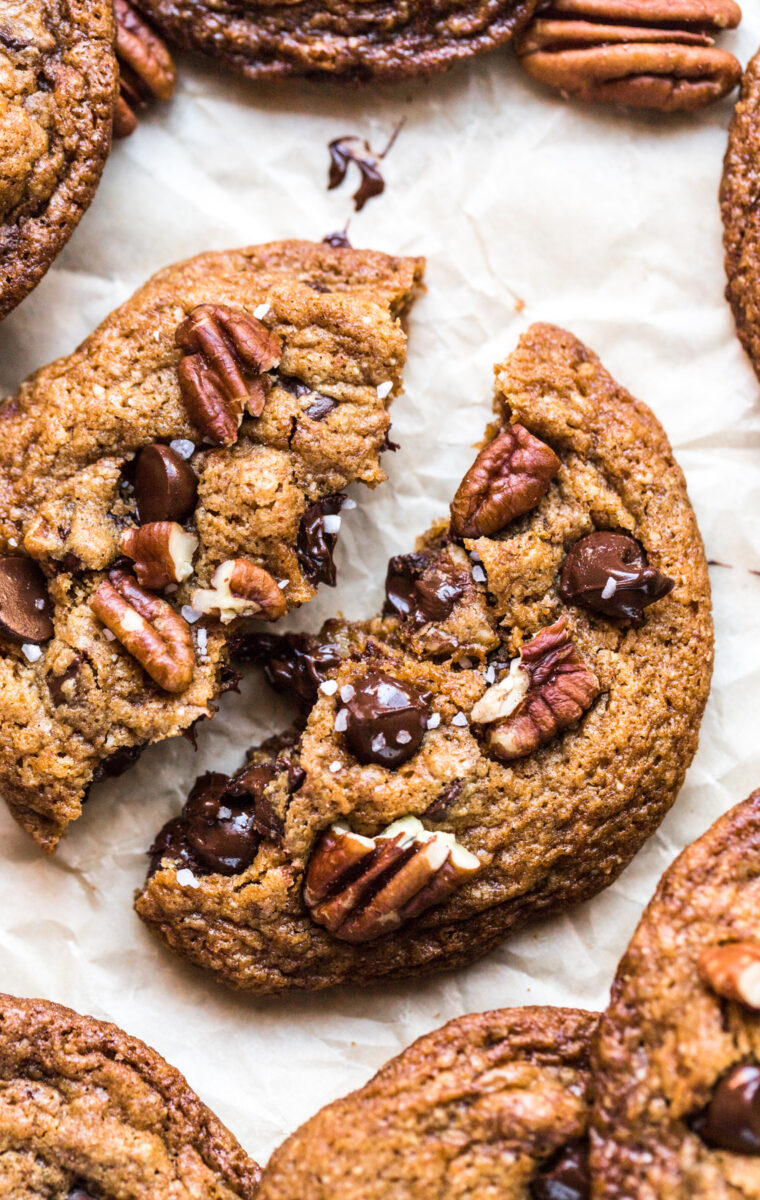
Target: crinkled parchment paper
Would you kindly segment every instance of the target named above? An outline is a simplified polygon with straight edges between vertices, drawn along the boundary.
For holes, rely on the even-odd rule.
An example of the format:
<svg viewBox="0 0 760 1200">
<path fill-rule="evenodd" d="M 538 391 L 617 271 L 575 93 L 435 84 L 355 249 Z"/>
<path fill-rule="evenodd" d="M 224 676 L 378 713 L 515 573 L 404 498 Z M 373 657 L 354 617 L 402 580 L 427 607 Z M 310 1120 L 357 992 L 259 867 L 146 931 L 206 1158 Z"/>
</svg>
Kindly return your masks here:
<svg viewBox="0 0 760 1200">
<path fill-rule="evenodd" d="M 380 490 L 352 489 L 359 507 L 345 517 L 337 554 L 340 585 L 297 614 L 294 625 L 311 629 L 337 610 L 358 618 L 377 609 L 387 556 L 411 549 L 414 535 L 444 511 L 489 417 L 492 369 L 532 320 L 564 324 L 594 348 L 614 375 L 660 415 L 685 473 L 711 560 L 717 632 L 716 670 L 699 752 L 673 812 L 622 878 L 606 892 L 568 914 L 524 930 L 488 958 L 457 974 L 362 991 L 345 990 L 266 1001 L 228 993 L 156 944 L 131 911 L 132 892 L 142 879 L 147 844 L 203 769 L 236 767 L 247 745 L 275 730 L 286 714 L 256 677 L 200 733 L 197 754 L 184 739 L 149 750 L 134 771 L 99 789 L 53 861 L 45 861 L 1 808 L 0 933 L 3 990 L 53 999 L 112 1020 L 161 1050 L 262 1163 L 285 1135 L 325 1103 L 357 1086 L 414 1038 L 459 1014 L 501 1005 L 547 1002 L 602 1006 L 618 958 L 661 872 L 681 848 L 760 781 L 760 575 L 760 463 L 760 389 L 734 335 L 724 284 L 717 192 L 731 106 L 728 102 L 689 118 L 667 119 L 568 105 L 524 79 L 509 55 L 497 54 L 427 83 L 358 92 L 298 83 L 281 89 L 251 86 L 200 61 L 182 58 L 180 94 L 114 150 L 95 202 L 63 255 L 31 297 L 0 328 L 0 387 L 8 393 L 28 371 L 69 350 L 155 269 L 196 252 L 292 236 L 317 238 L 343 225 L 351 212 L 350 187 L 327 193 L 327 142 L 356 131 L 380 148 L 402 116 L 406 123 L 384 166 L 389 190 L 350 222 L 353 244 L 429 257 L 428 292 L 412 313 L 405 395 L 394 404 L 393 429 L 402 449 L 384 459 L 391 478 Z M 760 41 L 760 12 L 748 2 L 744 25 L 724 42 L 745 62 Z"/>
</svg>

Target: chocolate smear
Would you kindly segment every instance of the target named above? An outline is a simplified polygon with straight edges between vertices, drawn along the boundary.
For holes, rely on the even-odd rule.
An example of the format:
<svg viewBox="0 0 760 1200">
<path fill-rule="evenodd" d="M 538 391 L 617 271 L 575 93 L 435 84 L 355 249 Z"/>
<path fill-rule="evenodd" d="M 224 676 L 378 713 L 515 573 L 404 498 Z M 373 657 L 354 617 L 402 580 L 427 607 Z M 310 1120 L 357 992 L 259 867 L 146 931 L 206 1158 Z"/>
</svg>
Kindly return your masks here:
<svg viewBox="0 0 760 1200">
<path fill-rule="evenodd" d="M 335 493 L 320 500 L 311 505 L 302 516 L 297 539 L 296 553 L 302 572 L 314 586 L 324 583 L 332 587 L 336 585 L 336 571 L 333 559 L 333 554 L 337 539 L 337 529 L 331 529 L 327 518 L 338 517 L 347 498 L 344 493 Z"/>
<path fill-rule="evenodd" d="M 384 150 L 379 154 L 375 154 L 367 140 L 355 135 L 345 135 L 330 142 L 328 147 L 331 159 L 328 182 L 328 191 L 337 188 L 345 179 L 350 165 L 355 164 L 359 171 L 361 178 L 360 186 L 353 196 L 355 211 L 361 211 L 368 200 L 383 193 L 385 189 L 385 182 L 381 171 L 380 164 L 392 147 L 404 123 L 402 120 L 396 128 Z"/>
</svg>

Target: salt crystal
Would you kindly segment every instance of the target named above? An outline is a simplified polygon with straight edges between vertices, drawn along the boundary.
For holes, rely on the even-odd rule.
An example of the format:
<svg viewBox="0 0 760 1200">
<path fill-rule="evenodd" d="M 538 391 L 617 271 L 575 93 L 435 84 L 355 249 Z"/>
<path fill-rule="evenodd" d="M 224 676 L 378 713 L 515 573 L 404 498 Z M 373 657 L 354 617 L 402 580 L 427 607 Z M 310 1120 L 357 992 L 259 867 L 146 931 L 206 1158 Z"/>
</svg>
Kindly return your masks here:
<svg viewBox="0 0 760 1200">
<path fill-rule="evenodd" d="M 441 717 L 439 713 L 434 713 L 427 719 L 427 729 L 434 729 L 439 726 L 441 721 Z"/>
<path fill-rule="evenodd" d="M 395 739 L 397 744 L 402 745 L 408 744 L 411 740 L 411 733 L 406 730 L 400 730 L 397 734 Z"/>
<path fill-rule="evenodd" d="M 195 451 L 195 444 L 188 439 L 180 439 L 172 440 L 169 444 L 171 449 L 173 450 L 184 459 L 189 459 Z"/>
<path fill-rule="evenodd" d="M 191 870 L 187 868 L 183 868 L 177 871 L 176 876 L 177 882 L 184 887 L 198 888 L 200 886 L 198 881 Z"/>
<path fill-rule="evenodd" d="M 208 631 L 202 627 L 197 630 L 197 644 L 199 652 L 203 654 L 207 648 Z"/>
<path fill-rule="evenodd" d="M 472 572 L 472 577 L 475 582 L 483 583 L 488 579 L 485 572 L 481 565 L 474 565 Z"/>
<path fill-rule="evenodd" d="M 116 640 L 115 634 L 109 629 L 105 628 L 103 632 L 106 640 L 110 642 Z"/>
<path fill-rule="evenodd" d="M 267 301 L 258 306 L 254 311 L 254 317 L 260 320 L 264 318 L 271 310 L 271 306 Z"/>
<path fill-rule="evenodd" d="M 348 721 L 348 711 L 344 708 L 339 711 L 335 719 L 334 725 L 335 731 L 342 732 L 346 730 Z"/>
<path fill-rule="evenodd" d="M 22 644 L 22 651 L 29 662 L 36 662 L 42 655 L 42 650 L 38 645 L 32 644 Z"/>
<path fill-rule="evenodd" d="M 357 505 L 356 501 L 349 497 L 343 503 L 343 511 L 349 511 L 355 509 Z"/>
<path fill-rule="evenodd" d="M 13 548 L 15 548 L 19 545 L 17 539 L 13 538 L 9 538 L 8 541 L 8 545 Z"/>
<path fill-rule="evenodd" d="M 320 685 L 320 689 L 324 694 L 329 696 L 334 694 L 337 691 L 338 685 L 335 680 L 327 680 Z"/>
<path fill-rule="evenodd" d="M 608 576 L 607 581 L 601 593 L 601 598 L 605 600 L 611 599 L 614 595 L 617 589 L 617 581 L 612 576 Z"/>
<path fill-rule="evenodd" d="M 287 587 L 289 583 L 289 579 L 286 578 L 278 581 L 278 587 L 283 591 Z"/>
<path fill-rule="evenodd" d="M 330 764 L 329 769 L 332 773 L 336 773 L 341 770 L 342 765 L 341 762 L 336 760 Z"/>
<path fill-rule="evenodd" d="M 40 610 L 44 610 L 45 606 L 45 598 L 40 597 L 34 600 L 34 605 L 35 609 Z"/>
<path fill-rule="evenodd" d="M 487 669 L 484 674 L 484 678 L 486 682 L 490 684 L 495 682 L 496 673 L 493 665 L 489 665 Z"/>
<path fill-rule="evenodd" d="M 458 726 L 465 726 L 468 724 L 467 719 L 464 713 L 458 712 L 452 719 L 451 724 Z"/>
<path fill-rule="evenodd" d="M 323 528 L 325 533 L 330 534 L 336 534 L 339 532 L 341 525 L 341 517 L 337 514 L 327 514 L 323 520 Z"/>
<path fill-rule="evenodd" d="M 340 689 L 340 695 L 341 699 L 345 704 L 355 697 L 355 688 L 350 684 L 345 684 Z"/>
<path fill-rule="evenodd" d="M 391 392 L 393 388 L 393 384 L 392 381 L 385 381 L 377 387 L 377 395 L 380 400 L 385 399 Z"/>
<path fill-rule="evenodd" d="M 178 584 L 174 583 L 171 583 L 166 586 L 164 590 L 166 594 L 173 594 L 177 592 L 178 588 Z"/>
<path fill-rule="evenodd" d="M 180 610 L 182 617 L 190 624 L 196 623 L 203 615 L 203 613 L 189 605 L 183 605 Z"/>
<path fill-rule="evenodd" d="M 371 740 L 371 749 L 376 753 L 381 751 L 387 747 L 387 743 L 385 737 L 382 733 L 378 733 Z"/>
</svg>

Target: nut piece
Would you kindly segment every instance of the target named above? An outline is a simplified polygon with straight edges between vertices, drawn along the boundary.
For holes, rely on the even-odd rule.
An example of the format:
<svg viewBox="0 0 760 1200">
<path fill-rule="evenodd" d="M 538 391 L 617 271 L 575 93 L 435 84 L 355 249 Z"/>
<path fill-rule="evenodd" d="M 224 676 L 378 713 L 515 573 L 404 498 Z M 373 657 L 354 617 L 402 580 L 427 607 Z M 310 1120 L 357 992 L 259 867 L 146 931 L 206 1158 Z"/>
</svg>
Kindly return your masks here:
<svg viewBox="0 0 760 1200">
<path fill-rule="evenodd" d="M 119 543 L 121 553 L 134 560 L 134 568 L 139 584 L 150 589 L 160 589 L 171 583 L 181 583 L 193 573 L 192 560 L 198 546 L 198 537 L 185 531 L 177 522 L 159 521 L 123 531 Z"/>
<path fill-rule="evenodd" d="M 522 648 L 520 656 L 512 662 L 509 672 L 486 692 L 472 709 L 471 718 L 474 723 L 493 726 L 488 731 L 488 745 L 497 758 L 507 761 L 526 756 L 578 720 L 601 691 L 595 675 L 580 657 L 566 630 L 566 618 L 562 617 L 553 625 L 542 630 Z"/>
<path fill-rule="evenodd" d="M 750 1008 L 760 1011 L 760 944 L 751 942 L 734 942 L 708 948 L 702 954 L 698 962 L 699 977 L 716 993 L 728 999 L 738 1001 Z"/>
<path fill-rule="evenodd" d="M 451 533 L 456 537 L 475 538 L 494 534 L 533 508 L 547 491 L 550 483 L 560 466 L 560 461 L 551 449 L 521 425 L 515 424 L 505 429 L 481 451 L 459 486 L 451 506 Z"/>
<path fill-rule="evenodd" d="M 713 34 L 738 25 L 742 12 L 734 0 L 554 0 L 529 26 L 516 42 L 516 51 L 523 68 L 535 79 L 559 89 L 563 94 L 591 102 L 624 104 L 670 112 L 695 110 L 729 93 L 739 82 L 742 67 L 732 54 L 714 48 Z"/>
<path fill-rule="evenodd" d="M 180 389 L 189 418 L 202 432 L 206 441 L 216 445 L 230 445 L 235 443 L 245 408 L 255 417 L 260 416 L 272 381 L 264 373 L 279 365 L 282 348 L 281 339 L 256 318 L 222 304 L 201 304 L 192 310 L 176 331 L 175 342 L 185 353 L 178 365 Z"/>
<path fill-rule="evenodd" d="M 176 83 L 176 71 L 170 54 L 164 43 L 136 12 L 127 0 L 114 0 L 114 13 L 116 24 L 116 53 L 120 68 L 120 93 L 114 118 L 114 137 L 125 137 L 133 132 L 137 124 L 134 108 L 143 107 L 149 99 L 169 100 L 173 94 Z"/>
<path fill-rule="evenodd" d="M 125 571 L 112 570 L 108 580 L 103 580 L 89 600 L 89 606 L 101 622 L 107 627 L 157 684 L 166 691 L 176 693 L 184 691 L 192 680 L 194 665 L 192 634 L 189 625 L 166 601 L 142 590 Z"/>
<path fill-rule="evenodd" d="M 192 606 L 202 613 L 214 615 L 225 624 L 238 617 L 259 615 L 265 620 L 276 620 L 287 612 L 287 603 L 282 591 L 271 574 L 248 559 L 240 558 L 225 561 L 216 570 L 211 580 L 211 588 L 194 590 L 191 599 Z"/>
<path fill-rule="evenodd" d="M 325 831 L 312 854 L 305 877 L 304 899 L 314 921 L 326 928 L 339 939 L 353 943 L 366 942 L 389 932 L 445 900 L 480 869 L 480 860 L 457 842 L 452 834 L 427 831 L 417 818 L 409 816 L 395 822 L 372 839 L 353 832 L 344 822 L 335 823 Z"/>
</svg>

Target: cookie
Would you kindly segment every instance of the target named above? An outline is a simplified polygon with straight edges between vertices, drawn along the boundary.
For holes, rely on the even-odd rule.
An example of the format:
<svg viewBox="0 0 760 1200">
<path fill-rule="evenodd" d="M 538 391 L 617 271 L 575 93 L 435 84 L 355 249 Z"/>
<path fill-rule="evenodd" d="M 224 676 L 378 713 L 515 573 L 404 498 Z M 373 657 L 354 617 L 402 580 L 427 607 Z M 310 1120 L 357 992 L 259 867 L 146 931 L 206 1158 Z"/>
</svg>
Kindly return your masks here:
<svg viewBox="0 0 760 1200">
<path fill-rule="evenodd" d="M 261 635 L 242 641 L 238 654 L 265 662 L 269 680 L 303 703 L 301 726 L 258 750 L 232 780 L 214 773 L 200 779 L 183 812 L 162 831 L 154 844 L 151 873 L 136 902 L 139 915 L 169 945 L 231 986 L 265 993 L 403 976 L 459 966 L 492 949 L 515 925 L 594 895 L 618 876 L 673 803 L 695 749 L 711 673 L 712 631 L 707 563 L 681 472 L 656 417 L 612 380 L 595 355 L 566 331 L 537 324 L 496 372 L 495 425 L 453 500 L 451 516 L 423 538 L 416 553 L 390 560 L 385 614 L 367 622 L 329 621 L 317 637 Z"/>
<path fill-rule="evenodd" d="M 277 80 L 291 76 L 336 77 L 360 83 L 374 79 L 391 81 L 443 70 L 460 60 L 507 44 L 533 13 L 537 0 L 438 0 L 434 7 L 422 0 L 390 6 L 380 0 L 367 0 L 359 6 L 336 0 L 327 7 L 312 0 L 273 3 L 248 0 L 242 4 L 224 0 L 139 0 L 138 7 L 169 37 L 184 47 L 201 51 L 253 79 Z"/>
<path fill-rule="evenodd" d="M 196 257 L 160 272 L 109 318 L 71 355 L 40 370 L 0 412 L 0 783 L 13 814 L 45 850 L 52 850 L 69 822 L 78 817 L 92 781 L 124 770 L 146 745 L 183 732 L 213 711 L 215 699 L 230 681 L 226 644 L 238 617 L 255 613 L 272 620 L 313 597 L 318 582 L 334 583 L 333 551 L 347 484 L 358 480 L 373 487 L 385 477 L 379 462 L 389 426 L 388 403 L 400 386 L 407 341 L 400 322 L 420 286 L 423 261 L 294 241 Z"/>
<path fill-rule="evenodd" d="M 39 282 L 72 233 L 93 197 L 110 148 L 113 112 L 118 86 L 118 70 L 113 48 L 114 24 L 111 0 L 26 0 L 5 6 L 0 16 L 0 319 L 9 313 Z"/>
<path fill-rule="evenodd" d="M 44 1000 L 28 1000 L 0 994 L 0 1193 L 15 1200 L 100 1200 L 117 1196 L 137 1200 L 249 1200 L 256 1192 L 261 1170 L 191 1089 L 183 1076 L 146 1045 L 114 1026 Z"/>
<path fill-rule="evenodd" d="M 760 52 L 749 62 L 744 75 L 741 92 L 730 128 L 728 146 L 724 161 L 720 198 L 724 230 L 725 265 L 727 280 L 726 294 L 732 308 L 738 335 L 760 378 L 760 210 L 757 204 L 758 189 L 760 185 L 760 59 Z"/>
<path fill-rule="evenodd" d="M 385 1200 L 444 1200 L 465 1195 L 477 1200 L 498 1196 L 508 1200 L 586 1200 L 585 1139 L 589 1108 L 589 1044 L 597 1016 L 577 1010 L 527 1007 L 465 1016 L 422 1038 L 385 1066 L 365 1087 L 323 1109 L 277 1149 L 262 1175 L 260 1200 Z"/>
<path fill-rule="evenodd" d="M 593 1055 L 596 1097 L 591 1158 L 595 1182 L 594 1200 L 653 1200 L 700 1196 L 741 1198 L 760 1195 L 760 802 L 760 791 L 721 818 L 680 856 L 662 878 L 616 974 L 609 1009 L 603 1017 Z"/>
</svg>

